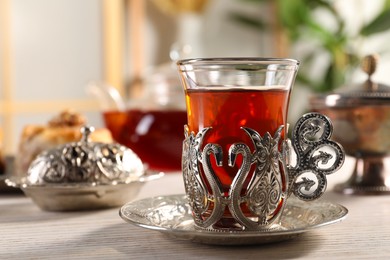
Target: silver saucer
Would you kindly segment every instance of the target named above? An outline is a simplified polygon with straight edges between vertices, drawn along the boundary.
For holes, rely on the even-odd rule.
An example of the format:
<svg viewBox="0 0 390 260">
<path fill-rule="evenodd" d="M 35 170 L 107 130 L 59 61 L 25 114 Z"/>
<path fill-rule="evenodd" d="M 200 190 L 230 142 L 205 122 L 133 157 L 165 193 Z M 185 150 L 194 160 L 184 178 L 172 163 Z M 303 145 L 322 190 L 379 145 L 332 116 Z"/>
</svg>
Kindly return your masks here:
<svg viewBox="0 0 390 260">
<path fill-rule="evenodd" d="M 261 244 L 269 243 L 291 239 L 313 229 L 338 222 L 344 219 L 349 211 L 346 208 L 340 205 L 320 200 L 309 202 L 303 202 L 293 197 L 289 198 L 280 223 L 270 230 L 264 231 L 239 231 L 221 232 L 196 229 L 191 214 L 191 210 L 185 195 L 169 195 L 144 199 L 128 203 L 121 207 L 119 214 L 125 221 L 137 226 L 153 230 L 159 231 L 170 237 L 183 240 L 187 240 L 200 243 L 220 245 L 238 245 Z"/>
<path fill-rule="evenodd" d="M 110 184 L 82 183 L 44 184 L 30 184 L 25 177 L 12 177 L 5 180 L 7 185 L 12 187 L 19 188 L 39 206 L 42 210 L 51 211 L 66 211 L 91 210 L 122 206 L 125 203 L 134 199 L 138 194 L 143 185 L 147 182 L 158 179 L 165 175 L 161 172 L 150 172 L 146 171 L 140 176 L 135 176 L 126 180 L 126 182 L 117 182 L 115 181 Z"/>
</svg>

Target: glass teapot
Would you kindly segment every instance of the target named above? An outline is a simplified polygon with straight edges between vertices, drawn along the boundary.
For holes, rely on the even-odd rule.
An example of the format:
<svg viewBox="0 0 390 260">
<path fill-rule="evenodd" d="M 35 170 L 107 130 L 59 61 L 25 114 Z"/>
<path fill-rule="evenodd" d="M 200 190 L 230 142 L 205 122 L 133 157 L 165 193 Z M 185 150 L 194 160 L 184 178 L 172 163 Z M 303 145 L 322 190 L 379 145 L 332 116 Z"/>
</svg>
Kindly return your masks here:
<svg viewBox="0 0 390 260">
<path fill-rule="evenodd" d="M 184 139 L 184 126 L 187 122 L 185 102 L 183 91 L 175 63 L 178 59 L 201 57 L 205 56 L 201 39 L 201 31 L 203 27 L 203 21 L 202 14 L 209 0 L 185 1 L 158 0 L 154 2 L 161 11 L 175 17 L 177 26 L 176 38 L 172 46 L 169 54 L 171 61 L 156 67 L 153 71 L 149 71 L 145 75 L 140 93 L 131 93 L 130 97 L 124 100 L 115 88 L 110 87 L 99 84 L 90 84 L 89 90 L 98 96 L 103 108 L 103 115 L 104 121 L 116 141 L 131 148 L 150 169 L 167 172 L 176 171 L 181 171 L 181 163 L 182 143 Z"/>
<path fill-rule="evenodd" d="M 128 98 L 122 97 L 116 88 L 104 84 L 93 82 L 88 85 L 87 90 L 98 98 L 103 110 L 102 114 L 105 125 L 111 132 L 115 141 L 132 149 L 141 159 L 147 168 L 157 171 L 172 172 L 181 170 L 181 161 L 182 143 L 184 139 L 184 126 L 187 120 L 184 97 L 177 73 L 169 67 L 172 64 L 168 64 L 151 73 L 143 82 L 142 88 L 135 93 L 131 93 Z"/>
</svg>

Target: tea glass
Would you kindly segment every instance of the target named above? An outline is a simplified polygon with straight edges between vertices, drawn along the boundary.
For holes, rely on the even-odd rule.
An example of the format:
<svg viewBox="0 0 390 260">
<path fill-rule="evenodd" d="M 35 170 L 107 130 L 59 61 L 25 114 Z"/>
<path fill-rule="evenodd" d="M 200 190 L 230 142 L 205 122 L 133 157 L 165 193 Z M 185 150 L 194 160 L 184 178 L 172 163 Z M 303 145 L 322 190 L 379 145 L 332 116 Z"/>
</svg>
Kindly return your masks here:
<svg viewBox="0 0 390 260">
<path fill-rule="evenodd" d="M 342 166 L 344 159 L 344 154 L 341 146 L 330 140 L 332 125 L 327 117 L 317 113 L 310 113 L 301 117 L 295 125 L 291 142 L 287 137 L 287 117 L 290 95 L 299 65 L 298 61 L 291 59 L 261 58 L 209 58 L 180 60 L 177 64 L 185 94 L 188 122 L 185 128 L 185 139 L 183 143 L 182 164 L 184 184 L 196 227 L 202 229 L 224 231 L 267 230 L 277 227 L 288 198 L 292 193 L 301 200 L 313 200 L 322 195 L 326 188 L 326 175 L 334 172 Z M 297 158 L 294 166 L 290 161 L 291 153 Z"/>
</svg>

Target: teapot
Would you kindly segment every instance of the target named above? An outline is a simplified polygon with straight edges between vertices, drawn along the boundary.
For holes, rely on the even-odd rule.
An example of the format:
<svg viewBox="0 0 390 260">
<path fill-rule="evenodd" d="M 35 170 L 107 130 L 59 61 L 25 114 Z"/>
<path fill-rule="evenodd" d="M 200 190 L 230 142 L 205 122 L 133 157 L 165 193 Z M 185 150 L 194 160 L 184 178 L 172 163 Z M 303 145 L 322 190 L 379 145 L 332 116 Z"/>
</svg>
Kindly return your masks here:
<svg viewBox="0 0 390 260">
<path fill-rule="evenodd" d="M 159 67 L 146 78 L 141 84 L 141 88 L 136 91 L 131 91 L 128 97 L 122 97 L 117 89 L 106 84 L 94 82 L 88 84 L 87 91 L 98 98 L 102 109 L 102 117 L 106 127 L 110 130 L 115 141 L 130 148 L 137 154 L 148 169 L 157 171 L 172 172 L 181 170 L 181 163 L 182 143 L 184 139 L 184 126 L 187 122 L 187 118 L 184 97 L 177 72 L 171 68 L 172 64 L 169 63 Z"/>
</svg>

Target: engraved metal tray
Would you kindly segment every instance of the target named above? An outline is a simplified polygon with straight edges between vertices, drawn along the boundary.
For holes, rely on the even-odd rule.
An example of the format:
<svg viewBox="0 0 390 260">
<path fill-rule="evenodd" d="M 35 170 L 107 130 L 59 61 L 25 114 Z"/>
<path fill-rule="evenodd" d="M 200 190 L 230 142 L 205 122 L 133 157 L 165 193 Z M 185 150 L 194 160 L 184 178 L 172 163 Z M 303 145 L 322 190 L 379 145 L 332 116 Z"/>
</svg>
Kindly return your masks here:
<svg viewBox="0 0 390 260">
<path fill-rule="evenodd" d="M 148 229 L 159 231 L 172 238 L 207 244 L 222 245 L 240 245 L 263 244 L 287 240 L 294 238 L 310 230 L 339 222 L 346 217 L 348 210 L 343 206 L 322 200 L 307 202 L 301 201 L 293 197 L 289 198 L 280 223 L 269 230 L 263 231 L 212 231 L 196 229 L 193 220 L 190 207 L 187 202 L 186 195 L 170 195 L 144 199 L 128 203 L 121 207 L 119 214 L 123 220 L 137 226 Z"/>
</svg>

